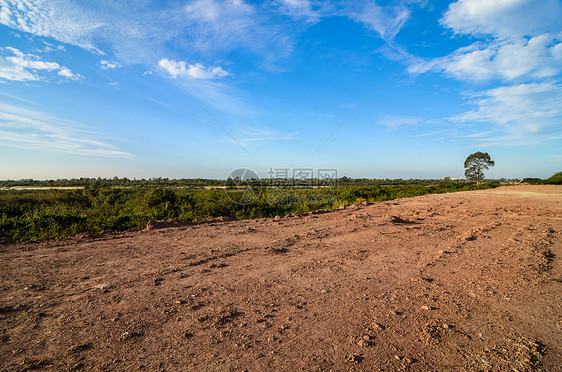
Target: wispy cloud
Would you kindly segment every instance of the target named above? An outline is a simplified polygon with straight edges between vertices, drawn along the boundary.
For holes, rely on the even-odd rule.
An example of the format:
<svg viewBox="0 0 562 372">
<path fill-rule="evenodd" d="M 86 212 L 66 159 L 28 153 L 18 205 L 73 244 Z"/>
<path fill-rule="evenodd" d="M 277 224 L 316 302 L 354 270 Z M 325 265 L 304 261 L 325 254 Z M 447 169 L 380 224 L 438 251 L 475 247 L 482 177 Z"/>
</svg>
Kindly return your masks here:
<svg viewBox="0 0 562 372">
<path fill-rule="evenodd" d="M 394 130 L 405 127 L 412 126 L 416 125 L 420 123 L 419 119 L 414 117 L 400 116 L 386 116 L 376 120 L 376 124 L 384 126 L 388 130 Z"/>
<path fill-rule="evenodd" d="M 556 33 L 562 31 L 562 25 L 559 18 L 562 13 L 562 3 L 557 0 L 506 0 L 500 1 L 478 0 L 459 0 L 451 4 L 441 21 L 444 26 L 451 29 L 458 34 L 481 36 L 493 35 L 498 38 L 518 39 L 547 32 Z"/>
<path fill-rule="evenodd" d="M 459 35 L 468 35 L 482 40 L 461 48 L 446 57 L 414 61 L 409 67 L 411 73 L 423 73 L 428 71 L 443 72 L 457 79 L 472 81 L 496 79 L 503 81 L 512 81 L 527 82 L 533 79 L 541 79 L 553 77 L 562 73 L 562 4 L 557 0 L 544 0 L 539 2 L 530 0 L 504 1 L 470 0 L 460 0 L 451 4 L 439 23 Z"/>
<path fill-rule="evenodd" d="M 286 135 L 288 136 L 267 137 L 244 138 L 240 138 L 238 141 L 243 144 L 254 143 L 265 143 L 275 141 L 283 141 L 292 140 L 296 139 L 294 135 Z"/>
<path fill-rule="evenodd" d="M 324 11 L 323 7 L 326 7 L 327 3 L 319 2 L 321 3 L 316 2 L 315 4 L 308 0 L 280 0 L 275 2 L 279 7 L 278 9 L 284 14 L 288 15 L 297 19 L 303 19 L 307 22 L 312 23 L 318 22 L 323 15 Z M 318 9 L 314 10 L 313 6 Z"/>
<path fill-rule="evenodd" d="M 42 60 L 39 56 L 31 54 L 26 54 L 15 48 L 10 47 L 0 48 L 4 55 L 0 57 L 0 79 L 23 81 L 46 80 L 52 77 L 48 73 L 57 71 L 57 75 L 73 80 L 77 80 L 81 78 L 80 74 L 73 73 L 70 69 L 55 62 Z"/>
<path fill-rule="evenodd" d="M 276 61 L 291 56 L 299 34 L 312 24 L 332 16 L 346 17 L 375 31 L 389 43 L 405 25 L 411 13 L 405 5 L 383 6 L 372 0 L 364 1 L 340 1 L 328 2 L 304 0 L 272 0 L 259 5 L 241 0 L 196 0 L 185 3 L 172 2 L 156 9 L 148 2 L 129 1 L 115 2 L 75 2 L 68 0 L 0 0 L 0 23 L 13 29 L 39 36 L 52 38 L 60 42 L 73 45 L 107 57 L 101 63 L 101 67 L 106 68 L 133 63 L 151 64 L 147 49 L 157 56 L 169 54 L 171 45 L 192 55 L 196 53 L 206 56 L 216 56 L 232 50 L 242 50 L 264 60 L 261 67 L 270 68 Z M 290 15 L 289 19 L 278 15 Z"/>
<path fill-rule="evenodd" d="M 0 92 L 0 96 L 1 95 L 10 99 L 29 104 L 36 106 L 42 106 L 42 105 L 34 101 L 29 100 L 24 98 L 9 94 L 2 92 Z"/>
<path fill-rule="evenodd" d="M 556 138 L 562 136 L 562 128 L 560 124 L 562 120 L 562 85 L 550 82 L 542 82 L 500 87 L 478 92 L 469 96 L 470 101 L 476 108 L 450 119 L 454 122 L 469 123 L 473 122 L 489 123 L 491 128 L 496 135 L 495 137 L 486 136 L 488 131 L 471 135 L 473 137 L 497 143 L 509 142 L 515 140 L 529 140 L 538 141 Z"/>
<path fill-rule="evenodd" d="M 483 138 L 487 137 L 494 132 L 490 131 L 482 131 L 484 132 L 480 132 L 459 136 L 462 138 Z"/>
<path fill-rule="evenodd" d="M 410 16 L 410 10 L 403 5 L 381 6 L 375 1 L 364 1 L 366 2 L 349 3 L 345 3 L 345 6 L 341 8 L 341 13 L 375 31 L 379 33 L 380 37 L 388 43 L 391 43 L 400 30 L 404 27 Z"/>
<path fill-rule="evenodd" d="M 243 50 L 262 57 L 266 62 L 263 66 L 267 66 L 271 62 L 287 57 L 292 53 L 294 41 L 292 36 L 296 27 L 287 27 L 287 24 L 280 23 L 275 21 L 272 14 L 266 6 L 261 7 L 239 0 L 196 0 L 184 6 L 183 11 L 183 17 L 179 20 L 182 24 L 183 36 L 190 40 L 186 46 L 190 49 L 206 54 L 211 54 L 216 51 Z"/>
<path fill-rule="evenodd" d="M 101 60 L 100 63 L 101 68 L 104 70 L 110 70 L 115 69 L 121 67 L 121 66 L 118 62 L 105 60 Z"/>
<path fill-rule="evenodd" d="M 428 132 L 420 134 L 418 134 L 411 137 L 428 137 L 438 135 L 443 133 L 443 131 L 441 130 L 436 130 L 434 131 Z"/>
<path fill-rule="evenodd" d="M 258 126 L 238 125 L 235 127 L 231 128 L 235 133 L 238 140 L 242 145 L 247 146 L 251 144 L 266 143 L 277 141 L 289 141 L 294 140 L 298 137 L 298 132 L 288 133 L 281 133 L 274 129 Z"/>
<path fill-rule="evenodd" d="M 562 87 L 560 81 L 562 70 L 562 3 L 556 0 L 535 1 L 531 0 L 503 1 L 471 0 L 459 0 L 451 4 L 439 23 L 458 35 L 469 35 L 472 40 L 480 38 L 444 57 L 412 60 L 407 69 L 414 74 L 437 72 L 462 81 L 495 84 L 495 88 L 474 91 L 465 97 L 475 108 L 451 118 L 452 122 L 468 125 L 472 123 L 488 124 L 488 128 L 462 137 L 480 141 L 482 145 L 490 146 L 536 144 L 558 137 L 562 134 Z"/>
<path fill-rule="evenodd" d="M 0 23 L 17 30 L 40 36 L 51 37 L 59 41 L 81 47 L 102 54 L 104 53 L 94 44 L 92 36 L 97 31 L 107 25 L 96 17 L 88 14 L 78 5 L 73 2 L 61 0 L 0 0 Z"/>
<path fill-rule="evenodd" d="M 52 116 L 46 113 L 18 106 L 0 103 L 0 145 L 32 150 L 43 150 L 60 152 L 78 155 L 113 157 L 130 157 L 130 155 L 101 140 L 99 136 L 84 129 L 80 129 L 82 125 Z"/>
<path fill-rule="evenodd" d="M 165 59 L 159 60 L 159 65 L 175 78 L 180 77 L 196 79 L 212 79 L 225 77 L 230 75 L 230 73 L 219 66 L 215 67 L 206 67 L 199 63 L 189 64 L 184 61 L 178 61 Z"/>
<path fill-rule="evenodd" d="M 516 40 L 495 40 L 488 43 L 478 42 L 466 47 L 460 48 L 450 55 L 444 57 L 413 62 L 407 69 L 412 73 L 424 73 L 429 71 L 442 72 L 457 79 L 471 81 L 484 81 L 494 79 L 499 79 L 503 81 L 512 81 L 548 78 L 559 75 L 562 71 L 562 43 L 548 32 L 528 39 Z"/>
</svg>

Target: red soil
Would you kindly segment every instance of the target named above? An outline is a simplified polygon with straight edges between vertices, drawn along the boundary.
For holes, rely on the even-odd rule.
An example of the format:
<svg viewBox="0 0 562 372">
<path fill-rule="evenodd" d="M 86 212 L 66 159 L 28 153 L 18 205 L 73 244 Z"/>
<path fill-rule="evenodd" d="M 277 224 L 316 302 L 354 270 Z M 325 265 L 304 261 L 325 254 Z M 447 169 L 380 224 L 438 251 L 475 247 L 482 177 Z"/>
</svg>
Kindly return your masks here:
<svg viewBox="0 0 562 372">
<path fill-rule="evenodd" d="M 226 221 L 115 234 L 0 245 L 0 370 L 134 370 L 287 370 L 474 370 L 561 371 L 562 361 L 562 186 L 517 186 L 489 190 L 419 197 L 352 207 L 327 213 L 272 220 Z"/>
</svg>

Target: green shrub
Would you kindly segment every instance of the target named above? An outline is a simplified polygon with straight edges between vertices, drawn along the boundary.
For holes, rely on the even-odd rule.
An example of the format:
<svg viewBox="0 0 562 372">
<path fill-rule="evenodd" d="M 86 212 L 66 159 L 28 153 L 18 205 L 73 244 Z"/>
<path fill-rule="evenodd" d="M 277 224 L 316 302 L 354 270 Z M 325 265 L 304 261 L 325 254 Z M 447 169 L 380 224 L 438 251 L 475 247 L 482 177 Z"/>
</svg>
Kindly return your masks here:
<svg viewBox="0 0 562 372">
<path fill-rule="evenodd" d="M 557 172 L 552 176 L 544 181 L 545 184 L 550 184 L 561 185 L 562 183 L 562 172 Z"/>
</svg>

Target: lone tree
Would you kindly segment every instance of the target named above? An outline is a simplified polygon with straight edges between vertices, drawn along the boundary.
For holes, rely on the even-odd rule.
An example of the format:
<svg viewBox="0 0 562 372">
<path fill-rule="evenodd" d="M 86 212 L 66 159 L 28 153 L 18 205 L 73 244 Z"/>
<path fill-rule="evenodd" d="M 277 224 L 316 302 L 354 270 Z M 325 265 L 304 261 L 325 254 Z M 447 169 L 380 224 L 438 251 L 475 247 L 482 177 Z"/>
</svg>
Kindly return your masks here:
<svg viewBox="0 0 562 372">
<path fill-rule="evenodd" d="M 484 171 L 494 166 L 495 162 L 493 161 L 488 153 L 477 152 L 472 154 L 467 157 L 464 164 L 465 170 L 465 175 L 468 179 L 472 180 L 476 180 L 478 186 L 480 182 L 484 177 Z"/>
</svg>

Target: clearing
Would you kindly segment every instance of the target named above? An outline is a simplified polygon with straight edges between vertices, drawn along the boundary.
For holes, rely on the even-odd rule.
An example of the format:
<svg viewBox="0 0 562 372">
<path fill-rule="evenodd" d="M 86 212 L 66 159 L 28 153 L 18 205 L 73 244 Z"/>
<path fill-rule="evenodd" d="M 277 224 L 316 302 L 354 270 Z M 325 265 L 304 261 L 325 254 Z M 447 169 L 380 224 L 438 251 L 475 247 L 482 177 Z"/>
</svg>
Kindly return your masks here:
<svg viewBox="0 0 562 372">
<path fill-rule="evenodd" d="M 390 370 L 519 370 L 560 371 L 562 354 L 562 186 L 514 186 L 495 189 L 416 197 L 271 220 L 219 221 L 113 234 L 77 236 L 73 238 L 0 245 L 0 369 L 19 371 L 31 369 L 58 370 L 216 370 Z"/>
</svg>

